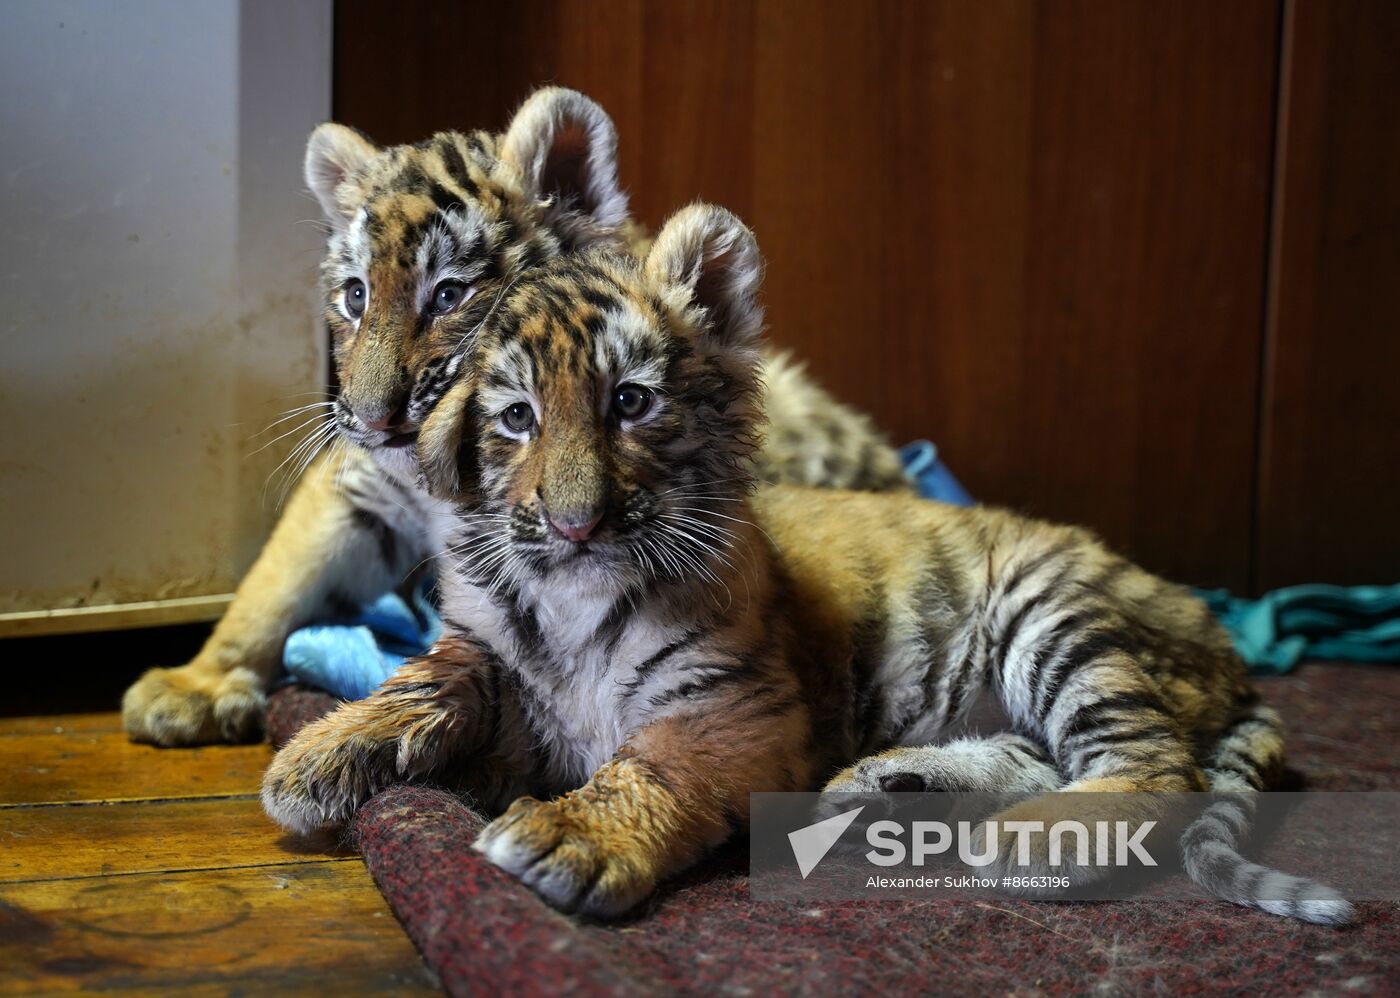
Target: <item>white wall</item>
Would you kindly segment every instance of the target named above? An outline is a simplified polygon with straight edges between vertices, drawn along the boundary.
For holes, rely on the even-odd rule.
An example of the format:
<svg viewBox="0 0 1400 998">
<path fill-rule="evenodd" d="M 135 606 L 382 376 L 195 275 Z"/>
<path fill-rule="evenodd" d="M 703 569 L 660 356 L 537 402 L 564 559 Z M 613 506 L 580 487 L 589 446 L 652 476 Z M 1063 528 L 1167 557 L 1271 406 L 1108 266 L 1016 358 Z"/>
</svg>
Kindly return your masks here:
<svg viewBox="0 0 1400 998">
<path fill-rule="evenodd" d="M 253 434 L 326 383 L 326 357 L 313 289 L 321 241 L 315 204 L 302 185 L 300 162 L 306 135 L 330 110 L 331 0 L 145 0 L 64 2 L 0 3 L 0 614 L 227 594 L 252 559 L 275 516 L 276 489 L 263 484 L 294 438 L 254 456 Z"/>
</svg>

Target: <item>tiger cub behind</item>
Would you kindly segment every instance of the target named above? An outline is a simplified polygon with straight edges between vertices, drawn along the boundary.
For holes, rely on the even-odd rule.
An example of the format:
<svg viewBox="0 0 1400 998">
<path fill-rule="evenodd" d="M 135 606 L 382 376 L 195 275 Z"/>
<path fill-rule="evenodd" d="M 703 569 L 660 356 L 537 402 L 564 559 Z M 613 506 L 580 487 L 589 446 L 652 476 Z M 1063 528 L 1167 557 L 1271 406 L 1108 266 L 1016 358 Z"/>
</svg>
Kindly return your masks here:
<svg viewBox="0 0 1400 998">
<path fill-rule="evenodd" d="M 332 618 L 393 588 L 411 588 L 412 575 L 440 554 L 434 528 L 412 486 L 413 442 L 424 420 L 455 376 L 464 345 L 510 283 L 544 261 L 598 244 L 642 251 L 648 240 L 628 217 L 627 196 L 618 182 L 616 130 L 605 110 L 581 93 L 551 86 L 527 99 L 504 132 L 443 132 L 411 145 L 380 147 L 353 129 L 329 122 L 313 131 L 306 150 L 305 181 L 323 209 L 329 232 L 321 270 L 325 320 L 331 330 L 338 396 L 293 410 L 305 435 L 288 462 L 306 470 L 276 530 L 242 583 L 226 615 L 191 664 L 174 669 L 150 669 L 123 696 L 123 724 L 132 739 L 166 745 L 242 740 L 260 734 L 265 697 L 280 672 L 283 643 L 292 629 Z M 838 402 L 784 355 L 774 353 L 763 362 L 773 407 L 764 445 L 755 454 L 757 473 L 763 480 L 871 490 L 911 490 L 897 455 L 868 417 Z"/>
<path fill-rule="evenodd" d="M 614 916 L 747 823 L 750 792 L 812 790 L 870 752 L 932 745 L 989 685 L 1060 790 L 1199 792 L 1212 782 L 1200 762 L 1246 727 L 1269 724 L 1225 635 L 1200 602 L 1105 550 L 1091 534 L 990 509 L 962 509 L 901 496 L 751 486 L 750 464 L 761 407 L 758 372 L 760 258 L 752 234 L 726 210 L 692 205 L 666 223 L 643 264 L 605 251 L 549 262 L 503 297 L 419 439 L 420 474 L 449 517 L 449 568 L 442 580 L 446 635 L 427 656 L 409 663 L 378 692 L 307 727 L 275 758 L 262 787 L 267 813 L 292 831 L 339 825 L 374 790 L 405 777 L 459 781 L 498 816 L 475 847 L 564 910 Z M 1327 922 L 1346 918 L 1347 904 L 1324 887 L 1300 880 L 1285 913 Z M 1001 820 L 1056 822 L 1069 798 L 1052 791 L 1003 811 Z M 1241 869 L 1232 844 L 1210 829 L 1199 835 L 1213 876 Z M 1143 820 L 1161 801 L 1148 795 L 1131 816 Z M 1070 867 L 1078 883 L 1096 877 L 1094 869 Z"/>
</svg>

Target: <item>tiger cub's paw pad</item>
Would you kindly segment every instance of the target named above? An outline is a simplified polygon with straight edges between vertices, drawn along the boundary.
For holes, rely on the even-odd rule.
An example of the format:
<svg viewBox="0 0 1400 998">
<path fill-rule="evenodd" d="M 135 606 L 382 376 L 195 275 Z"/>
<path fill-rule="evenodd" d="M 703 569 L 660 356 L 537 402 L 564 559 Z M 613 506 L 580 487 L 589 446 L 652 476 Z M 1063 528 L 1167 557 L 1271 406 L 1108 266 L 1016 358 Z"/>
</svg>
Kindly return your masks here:
<svg viewBox="0 0 1400 998">
<path fill-rule="evenodd" d="M 822 793 L 845 794 L 918 793 L 942 788 L 932 784 L 928 774 L 914 770 L 911 760 L 874 757 L 849 768 L 836 775 L 823 788 Z"/>
<path fill-rule="evenodd" d="M 608 830 L 605 817 L 566 799 L 548 802 L 523 797 L 483 830 L 472 846 L 488 860 L 520 880 L 562 911 L 610 918 L 624 913 L 652 891 L 657 879 L 652 865 L 618 829 Z"/>
<path fill-rule="evenodd" d="M 893 810 L 894 804 L 884 794 L 947 793 L 975 788 L 975 775 L 956 751 L 948 746 L 919 746 L 893 749 L 862 760 L 839 773 L 824 786 L 817 810 L 820 817 L 829 817 L 847 810 L 856 803 L 865 804 L 872 813 L 870 820 L 875 820 L 874 810 L 883 815 Z M 863 800 L 853 801 L 847 795 L 860 795 Z"/>
<path fill-rule="evenodd" d="M 131 740 L 165 746 L 181 746 L 225 742 L 249 741 L 261 736 L 266 699 L 259 678 L 249 669 L 239 667 L 225 673 L 192 665 L 173 669 L 150 669 L 125 692 L 122 707 L 123 725 Z"/>
</svg>

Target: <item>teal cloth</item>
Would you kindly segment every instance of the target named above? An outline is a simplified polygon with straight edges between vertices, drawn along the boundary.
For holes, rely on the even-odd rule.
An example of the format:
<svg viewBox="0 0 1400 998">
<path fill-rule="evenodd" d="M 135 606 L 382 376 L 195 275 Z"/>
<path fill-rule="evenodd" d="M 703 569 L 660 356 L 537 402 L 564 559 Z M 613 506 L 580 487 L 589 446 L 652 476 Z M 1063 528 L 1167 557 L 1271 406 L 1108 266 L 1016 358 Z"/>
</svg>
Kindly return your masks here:
<svg viewBox="0 0 1400 998">
<path fill-rule="evenodd" d="M 1226 590 L 1196 591 L 1229 630 L 1237 650 L 1254 672 L 1283 674 L 1305 659 L 1363 662 L 1400 662 L 1400 585 L 1348 587 L 1311 583 L 1273 591 L 1256 600 L 1233 597 Z"/>
</svg>

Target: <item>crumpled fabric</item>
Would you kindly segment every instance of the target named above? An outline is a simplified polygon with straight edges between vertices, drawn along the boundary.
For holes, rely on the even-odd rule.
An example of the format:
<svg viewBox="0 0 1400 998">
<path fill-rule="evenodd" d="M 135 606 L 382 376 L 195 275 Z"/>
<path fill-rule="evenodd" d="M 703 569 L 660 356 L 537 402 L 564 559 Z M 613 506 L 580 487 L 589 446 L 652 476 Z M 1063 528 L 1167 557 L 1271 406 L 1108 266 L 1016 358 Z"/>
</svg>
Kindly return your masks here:
<svg viewBox="0 0 1400 998">
<path fill-rule="evenodd" d="M 961 506 L 971 506 L 976 503 L 939 457 L 936 446 L 931 441 L 921 440 L 905 445 L 899 452 L 907 476 L 914 481 L 919 493 L 922 497 Z"/>
<path fill-rule="evenodd" d="M 1229 631 L 1238 652 L 1254 672 L 1287 673 L 1303 659 L 1379 663 L 1400 661 L 1400 585 L 1348 587 L 1324 584 L 1304 584 L 1272 591 L 1257 599 L 1234 598 L 1227 590 L 1196 591 Z"/>
<path fill-rule="evenodd" d="M 325 690 L 344 700 L 362 699 L 370 694 L 409 657 L 425 653 L 442 633 L 441 621 L 432 603 L 430 585 L 419 586 L 407 602 L 396 593 L 384 594 L 349 619 L 307 626 L 292 633 L 284 644 L 283 665 L 290 679 Z"/>
</svg>

